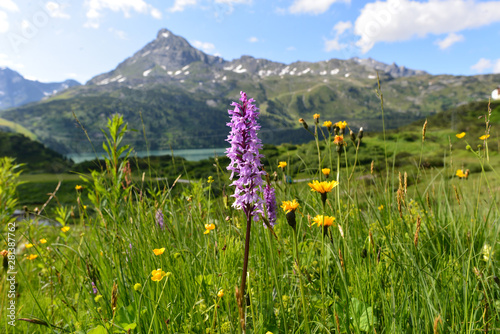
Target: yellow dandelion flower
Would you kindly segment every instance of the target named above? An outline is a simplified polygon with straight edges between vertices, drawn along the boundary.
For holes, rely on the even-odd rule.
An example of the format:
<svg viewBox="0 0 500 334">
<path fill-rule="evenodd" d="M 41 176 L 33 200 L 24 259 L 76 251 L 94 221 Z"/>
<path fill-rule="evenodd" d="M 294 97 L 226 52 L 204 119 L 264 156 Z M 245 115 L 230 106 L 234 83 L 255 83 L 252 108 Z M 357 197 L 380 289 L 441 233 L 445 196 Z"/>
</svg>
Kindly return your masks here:
<svg viewBox="0 0 500 334">
<path fill-rule="evenodd" d="M 76 185 L 75 188 L 75 190 L 79 191 L 83 189 L 83 186 L 79 185 Z"/>
<path fill-rule="evenodd" d="M 217 294 L 218 297 L 221 298 L 224 296 L 224 291 L 222 288 Z"/>
<path fill-rule="evenodd" d="M 205 224 L 205 230 L 204 234 L 206 234 L 210 233 L 210 231 L 215 229 L 215 224 L 211 223 L 212 224 Z"/>
<path fill-rule="evenodd" d="M 339 128 L 340 129 L 345 129 L 347 125 L 347 122 L 345 121 L 340 121 L 336 123 L 335 122 L 335 126 Z"/>
<path fill-rule="evenodd" d="M 35 259 L 39 256 L 35 254 L 31 254 L 25 258 L 29 259 L 30 261 Z"/>
<path fill-rule="evenodd" d="M 266 334 L 274 334 L 272 332 L 268 331 L 267 330 Z"/>
<path fill-rule="evenodd" d="M 456 171 L 456 176 L 460 178 L 465 178 L 466 176 L 467 175 L 463 172 L 464 171 L 460 169 Z"/>
<path fill-rule="evenodd" d="M 140 283 L 136 283 L 133 287 L 134 290 L 137 291 L 141 290 L 142 286 Z"/>
<path fill-rule="evenodd" d="M 165 248 L 162 248 L 158 249 L 153 249 L 154 254 L 158 256 L 159 255 L 163 254 L 165 250 Z"/>
<path fill-rule="evenodd" d="M 317 120 L 320 118 L 320 114 L 315 113 L 313 116 L 314 119 Z"/>
<path fill-rule="evenodd" d="M 329 168 L 324 168 L 323 167 L 322 172 L 326 177 L 328 177 L 331 171 Z"/>
<path fill-rule="evenodd" d="M 283 161 L 280 161 L 278 165 L 278 168 L 282 168 L 282 169 L 286 167 L 287 166 L 287 162 Z"/>
<path fill-rule="evenodd" d="M 281 207 L 284 211 L 286 213 L 293 211 L 294 211 L 299 207 L 299 203 L 298 203 L 295 198 L 293 201 L 283 201 Z"/>
<path fill-rule="evenodd" d="M 29 244 L 25 244 L 25 248 L 27 248 L 28 249 L 33 247 L 34 245 L 30 243 Z"/>
<path fill-rule="evenodd" d="M 380 205 L 378 208 L 379 211 L 382 211 L 384 207 L 383 205 Z"/>
<path fill-rule="evenodd" d="M 214 182 L 214 180 L 212 176 L 209 176 L 207 182 L 207 183 L 211 184 L 210 183 Z"/>
<path fill-rule="evenodd" d="M 156 281 L 158 282 L 162 280 L 167 274 L 160 268 L 161 269 L 153 270 L 151 274 L 152 275 L 151 279 L 152 281 Z"/>
<path fill-rule="evenodd" d="M 456 134 L 456 137 L 460 139 L 464 137 L 466 134 L 465 132 L 461 132 L 463 133 Z"/>
<path fill-rule="evenodd" d="M 333 180 L 334 181 L 325 181 L 319 182 L 318 180 L 314 180 L 312 183 L 308 183 L 312 190 L 313 191 L 320 192 L 318 193 L 324 194 L 329 192 L 338 185 L 338 182 Z"/>
<path fill-rule="evenodd" d="M 334 225 L 335 217 L 319 215 L 318 215 L 314 218 L 313 219 L 313 223 L 312 225 L 316 224 L 318 226 L 330 226 Z"/>
<path fill-rule="evenodd" d="M 482 136 L 478 138 L 481 140 L 485 140 L 489 138 L 491 136 L 488 134 L 484 135 L 482 135 Z"/>
<path fill-rule="evenodd" d="M 331 121 L 325 121 L 323 124 L 324 127 L 331 128 L 333 124 L 332 123 Z"/>
<path fill-rule="evenodd" d="M 63 232 L 66 232 L 70 230 L 70 227 L 69 226 L 65 226 L 61 228 L 62 233 Z"/>
<path fill-rule="evenodd" d="M 339 146 L 341 146 L 345 144 L 344 139 L 342 135 L 338 136 L 340 135 L 335 135 L 333 143 Z"/>
</svg>

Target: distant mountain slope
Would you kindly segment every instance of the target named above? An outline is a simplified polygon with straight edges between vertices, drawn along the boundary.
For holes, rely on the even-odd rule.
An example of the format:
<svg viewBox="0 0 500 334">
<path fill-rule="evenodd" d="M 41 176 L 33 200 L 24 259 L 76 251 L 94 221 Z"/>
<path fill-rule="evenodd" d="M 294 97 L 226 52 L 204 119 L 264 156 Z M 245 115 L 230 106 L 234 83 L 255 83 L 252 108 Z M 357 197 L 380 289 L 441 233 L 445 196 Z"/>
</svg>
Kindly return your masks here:
<svg viewBox="0 0 500 334">
<path fill-rule="evenodd" d="M 29 80 L 25 78 L 17 72 L 5 67 L 0 67 L 0 109 L 5 109 L 19 106 L 27 103 L 39 101 L 45 98 L 53 95 L 70 87 L 79 85 L 81 84 L 74 80 L 68 80 L 58 83 L 42 83 L 38 81 Z"/>
<path fill-rule="evenodd" d="M 393 64 L 389 65 L 370 59 L 353 58 L 346 60 L 332 59 L 315 63 L 301 62 L 286 64 L 245 56 L 229 61 L 203 53 L 190 45 L 184 38 L 162 28 L 154 40 L 109 72 L 96 76 L 83 86 L 74 87 L 43 101 L 0 113 L 0 117 L 22 125 L 34 133 L 42 142 L 58 151 L 67 153 L 90 151 L 91 147 L 86 136 L 75 120 L 73 112 L 85 128 L 95 146 L 100 149 L 103 137 L 100 129 L 104 127 L 106 118 L 119 112 L 135 131 L 127 136 L 137 150 L 145 147 L 144 135 L 141 130 L 145 128 L 149 146 L 154 149 L 189 148 L 225 146 L 228 130 L 226 124 L 229 119 L 227 113 L 230 103 L 238 99 L 240 90 L 254 98 L 261 111 L 261 136 L 266 143 L 301 142 L 309 140 L 306 132 L 300 130 L 299 117 L 312 121 L 312 114 L 321 113 L 321 120 L 347 120 L 353 128 L 362 126 L 368 131 L 377 131 L 382 127 L 380 102 L 376 93 L 378 72 L 383 89 L 386 127 L 395 128 L 441 111 L 472 101 L 484 101 L 500 81 L 500 75 L 461 76 L 441 75 L 435 76 Z"/>
</svg>

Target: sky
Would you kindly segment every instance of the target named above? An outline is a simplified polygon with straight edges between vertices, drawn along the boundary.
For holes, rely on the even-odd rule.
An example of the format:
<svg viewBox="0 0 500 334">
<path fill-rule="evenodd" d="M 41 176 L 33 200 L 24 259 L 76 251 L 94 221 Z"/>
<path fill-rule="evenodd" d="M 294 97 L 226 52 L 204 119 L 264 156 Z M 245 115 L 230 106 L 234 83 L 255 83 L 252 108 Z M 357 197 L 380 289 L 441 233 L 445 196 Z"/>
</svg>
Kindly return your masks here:
<svg viewBox="0 0 500 334">
<path fill-rule="evenodd" d="M 156 37 L 158 30 L 165 28 L 187 39 L 189 43 L 207 53 L 231 60 L 246 55 L 289 64 L 295 61 L 307 61 L 314 62 L 333 58 L 346 59 L 354 57 L 371 58 L 389 64 L 394 62 L 412 69 L 424 70 L 432 74 L 468 75 L 500 73 L 500 1 L 460 0 L 393 0 L 371 1 L 341 0 L 97 0 L 40 0 L 28 1 L 0 0 L 0 67 L 10 67 L 29 79 L 50 82 L 74 79 L 84 83 L 97 75 L 111 70 Z"/>
</svg>

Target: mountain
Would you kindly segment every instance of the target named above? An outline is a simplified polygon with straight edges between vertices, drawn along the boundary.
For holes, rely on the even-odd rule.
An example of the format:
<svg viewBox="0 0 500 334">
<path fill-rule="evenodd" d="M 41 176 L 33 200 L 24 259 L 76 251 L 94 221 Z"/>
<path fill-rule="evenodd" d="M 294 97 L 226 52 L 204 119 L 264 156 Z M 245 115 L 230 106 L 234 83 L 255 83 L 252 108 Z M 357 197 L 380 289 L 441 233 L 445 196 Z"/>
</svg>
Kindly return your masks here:
<svg viewBox="0 0 500 334">
<path fill-rule="evenodd" d="M 17 72 L 5 67 L 0 67 L 0 109 L 5 109 L 15 107 L 29 103 L 39 101 L 71 87 L 79 85 L 81 84 L 74 80 L 65 80 L 64 82 L 52 83 L 43 83 L 31 80 L 25 78 Z"/>
<path fill-rule="evenodd" d="M 110 116 L 116 113 L 123 115 L 130 128 L 138 130 L 127 134 L 128 143 L 139 149 L 145 149 L 146 144 L 152 149 L 224 147 L 227 134 L 228 109 L 231 102 L 238 100 L 240 90 L 254 98 L 261 112 L 260 120 L 262 127 L 260 135 L 264 142 L 277 144 L 285 142 L 299 143 L 310 140 L 310 135 L 301 129 L 297 119 L 303 118 L 312 123 L 312 114 L 321 113 L 321 121 L 328 120 L 334 121 L 345 120 L 355 129 L 362 126 L 368 131 L 376 131 L 382 128 L 380 101 L 376 94 L 378 73 L 384 96 L 384 116 L 386 128 L 395 128 L 464 103 L 487 100 L 492 89 L 498 86 L 500 75 L 457 76 L 447 75 L 433 75 L 394 64 L 389 65 L 370 59 L 351 58 L 347 60 L 333 59 L 313 63 L 299 61 L 287 64 L 245 56 L 230 61 L 206 54 L 190 45 L 186 40 L 165 29 L 161 29 L 154 40 L 109 72 L 98 75 L 82 86 L 76 86 L 40 102 L 1 112 L 0 117 L 26 128 L 48 146 L 62 153 L 92 151 L 89 139 L 100 149 L 103 138 L 101 130 Z"/>
</svg>

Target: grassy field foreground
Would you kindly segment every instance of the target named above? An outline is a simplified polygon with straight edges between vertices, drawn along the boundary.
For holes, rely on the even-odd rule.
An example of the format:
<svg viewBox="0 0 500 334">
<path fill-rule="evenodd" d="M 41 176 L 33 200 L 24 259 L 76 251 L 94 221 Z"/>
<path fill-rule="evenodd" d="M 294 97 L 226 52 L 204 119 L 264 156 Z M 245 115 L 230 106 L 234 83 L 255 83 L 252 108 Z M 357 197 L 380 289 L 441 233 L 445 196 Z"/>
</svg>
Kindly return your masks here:
<svg viewBox="0 0 500 334">
<path fill-rule="evenodd" d="M 320 125 L 319 114 L 307 122 L 316 142 L 317 153 L 313 161 L 302 160 L 295 154 L 287 161 L 265 163 L 269 184 L 274 188 L 278 207 L 276 223 L 272 229 L 263 224 L 264 219 L 251 223 L 246 295 L 238 301 L 244 258 L 247 216 L 232 207 L 234 190 L 225 167 L 215 163 L 212 177 L 188 184 L 133 177 L 127 164 L 129 148 L 120 145 L 127 126 L 119 116 L 109 120 L 106 168 L 83 176 L 75 187 L 73 206 L 58 206 L 52 217 L 58 225 L 41 224 L 45 213 L 41 207 L 38 215 L 26 215 L 27 221 L 18 223 L 9 217 L 17 206 L 15 196 L 20 174 L 10 159 L 3 159 L 0 166 L 0 216 L 2 220 L 2 268 L 0 285 L 1 331 L 7 333 L 255 333 L 453 333 L 496 332 L 500 330 L 500 282 L 498 277 L 499 179 L 494 162 L 498 161 L 498 153 L 487 146 L 498 138 L 485 136 L 491 132 L 487 109 L 485 130 L 453 138 L 454 146 L 444 143 L 442 168 L 424 168 L 427 149 L 425 129 L 415 142 L 422 158 L 410 165 L 397 165 L 395 158 L 386 153 L 394 143 L 388 138 L 378 137 L 383 156 L 372 164 L 360 163 L 359 157 L 368 156 L 359 133 L 350 137 L 348 127 L 341 123 Z M 288 183 L 285 174 L 307 178 L 310 182 Z M 463 166 L 472 163 L 479 167 L 469 173 Z M 481 145 L 467 146 L 480 138 Z M 435 139 L 446 140 L 445 136 L 434 134 Z"/>
</svg>

